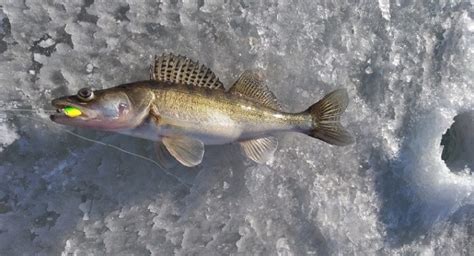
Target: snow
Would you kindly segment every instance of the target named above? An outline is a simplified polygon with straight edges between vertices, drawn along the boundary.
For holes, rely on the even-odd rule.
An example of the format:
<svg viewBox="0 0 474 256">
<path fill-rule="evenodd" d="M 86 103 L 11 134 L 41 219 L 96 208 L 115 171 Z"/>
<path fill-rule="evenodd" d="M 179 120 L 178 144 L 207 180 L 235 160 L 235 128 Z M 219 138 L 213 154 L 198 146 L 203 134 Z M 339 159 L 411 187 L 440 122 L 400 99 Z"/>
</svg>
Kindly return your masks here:
<svg viewBox="0 0 474 256">
<path fill-rule="evenodd" d="M 148 1 L 119 0 L 27 1 L 0 2 L 0 107 L 0 217 L 0 255 L 104 255 L 221 255 L 234 254 L 257 255 L 470 255 L 474 253 L 474 177 L 470 171 L 452 171 L 441 158 L 443 133 L 465 114 L 474 112 L 474 23 L 472 19 L 472 4 L 468 1 L 386 1 L 353 3 L 305 1 Z M 147 79 L 153 55 L 165 52 L 185 55 L 208 65 L 228 87 L 246 69 L 263 68 L 270 88 L 289 111 L 301 111 L 335 88 L 347 88 L 351 101 L 342 121 L 356 137 L 356 144 L 340 149 L 299 134 L 281 134 L 275 158 L 264 165 L 255 164 L 241 155 L 238 146 L 207 146 L 203 163 L 197 168 L 173 167 L 169 171 L 190 185 L 184 185 L 151 162 L 74 136 L 49 121 L 41 109 L 48 109 L 52 98 L 75 92 L 81 87 L 105 88 L 132 81 Z M 82 135 L 152 158 L 153 146 L 150 142 L 115 134 L 67 128 Z M 466 119 L 458 135 L 460 141 L 472 141 L 472 127 Z M 457 157 L 469 158 L 474 150 L 473 145 L 466 142 Z M 32 109 L 33 113 L 13 111 L 8 109 Z"/>
<path fill-rule="evenodd" d="M 4 120 L 2 119 L 1 119 L 3 123 L 1 124 L 0 125 L 0 152 L 7 146 L 11 144 L 16 140 L 20 137 L 19 136 L 15 130 L 11 128 L 6 125 Z"/>
</svg>

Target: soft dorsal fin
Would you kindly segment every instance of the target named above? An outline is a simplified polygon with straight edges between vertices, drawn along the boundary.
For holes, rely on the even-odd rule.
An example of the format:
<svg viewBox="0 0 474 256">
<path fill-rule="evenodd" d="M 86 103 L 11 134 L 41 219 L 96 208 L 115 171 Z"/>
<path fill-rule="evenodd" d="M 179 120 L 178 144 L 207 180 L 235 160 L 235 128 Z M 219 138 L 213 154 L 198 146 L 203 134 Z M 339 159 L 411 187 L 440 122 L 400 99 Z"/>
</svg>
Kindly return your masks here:
<svg viewBox="0 0 474 256">
<path fill-rule="evenodd" d="M 256 162 L 262 164 L 272 158 L 278 146 L 278 142 L 276 138 L 272 136 L 265 137 L 256 139 L 254 139 L 240 142 L 240 145 L 245 154 L 251 159 Z"/>
<path fill-rule="evenodd" d="M 219 80 L 215 74 L 208 68 L 184 56 L 169 54 L 163 54 L 161 57 L 155 56 L 155 61 L 152 74 L 152 78 L 153 80 L 170 82 L 208 88 L 224 90 L 223 84 Z"/>
<path fill-rule="evenodd" d="M 253 99 L 259 103 L 276 110 L 280 110 L 281 108 L 276 98 L 272 92 L 268 88 L 265 84 L 263 77 L 259 71 L 244 71 L 241 75 L 237 81 L 232 86 L 229 91 L 239 93 Z"/>
</svg>

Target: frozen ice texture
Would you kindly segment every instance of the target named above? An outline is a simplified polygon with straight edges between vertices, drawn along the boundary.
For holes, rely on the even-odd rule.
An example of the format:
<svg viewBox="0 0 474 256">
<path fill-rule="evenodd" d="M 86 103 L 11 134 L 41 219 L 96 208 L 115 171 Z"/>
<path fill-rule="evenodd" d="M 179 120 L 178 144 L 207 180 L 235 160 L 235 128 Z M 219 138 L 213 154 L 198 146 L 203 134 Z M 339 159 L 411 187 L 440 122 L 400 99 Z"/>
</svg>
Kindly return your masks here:
<svg viewBox="0 0 474 256">
<path fill-rule="evenodd" d="M 24 1 L 5 0 L 0 2 L 0 106 L 4 109 L 32 109 L 34 113 L 0 112 L 0 255 L 51 255 L 55 254 L 100 255 L 219 255 L 232 254 L 259 255 L 405 255 L 474 255 L 474 177 L 467 172 L 451 172 L 441 157 L 441 138 L 460 113 L 474 111 L 474 28 L 472 3 L 468 1 L 363 1 L 347 4 L 340 1 L 229 1 L 219 0 L 187 1 L 76 0 Z M 174 167 L 171 172 L 192 185 L 185 186 L 148 161 L 72 136 L 48 120 L 41 109 L 48 109 L 51 98 L 75 92 L 82 87 L 105 88 L 119 84 L 148 78 L 152 55 L 166 52 L 185 55 L 208 65 L 228 87 L 245 69 L 262 68 L 266 74 L 269 86 L 289 111 L 301 111 L 334 88 L 348 88 L 351 102 L 343 121 L 358 139 L 352 147 L 337 148 L 298 134 L 282 134 L 275 159 L 266 165 L 256 165 L 241 155 L 238 148 L 230 145 L 208 147 L 202 165 L 196 168 Z M 76 129 L 70 129 L 83 135 L 147 156 L 153 157 L 153 146 L 149 142 L 119 135 Z"/>
</svg>

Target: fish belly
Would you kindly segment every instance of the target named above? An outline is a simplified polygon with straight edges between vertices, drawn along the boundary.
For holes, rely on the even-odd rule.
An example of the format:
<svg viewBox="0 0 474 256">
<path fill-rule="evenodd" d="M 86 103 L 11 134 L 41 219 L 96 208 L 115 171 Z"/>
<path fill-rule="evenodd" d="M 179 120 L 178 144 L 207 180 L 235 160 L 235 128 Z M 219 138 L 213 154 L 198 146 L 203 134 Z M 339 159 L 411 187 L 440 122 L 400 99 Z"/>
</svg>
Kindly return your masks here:
<svg viewBox="0 0 474 256">
<path fill-rule="evenodd" d="M 164 118 L 160 121 L 160 125 L 158 126 L 159 134 L 166 137 L 179 136 L 188 136 L 200 140 L 205 144 L 210 145 L 230 143 L 239 139 L 244 131 L 243 127 L 237 123 L 237 122 L 226 115 L 217 111 L 207 113 L 210 115 L 203 119 L 188 120 L 172 119 L 168 119 Z"/>
</svg>

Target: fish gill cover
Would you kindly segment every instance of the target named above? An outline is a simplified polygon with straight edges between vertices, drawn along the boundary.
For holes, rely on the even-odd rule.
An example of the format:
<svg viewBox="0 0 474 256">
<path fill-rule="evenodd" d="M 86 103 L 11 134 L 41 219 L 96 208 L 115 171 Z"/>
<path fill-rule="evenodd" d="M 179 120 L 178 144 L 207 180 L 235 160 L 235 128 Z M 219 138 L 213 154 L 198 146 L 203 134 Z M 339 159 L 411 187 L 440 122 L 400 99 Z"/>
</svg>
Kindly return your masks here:
<svg viewBox="0 0 474 256">
<path fill-rule="evenodd" d="M 443 147 L 455 145 L 442 138 L 457 116 L 474 110 L 473 60 L 474 28 L 472 4 L 468 1 L 388 1 L 348 3 L 324 1 L 230 1 L 218 0 L 188 1 L 117 1 L 0 1 L 0 103 L 4 111 L 0 111 L 0 255 L 49 255 L 56 254 L 131 255 L 245 254 L 252 255 L 320 255 L 335 254 L 392 255 L 407 254 L 472 255 L 474 251 L 474 179 L 466 165 L 451 172 L 442 158 Z M 147 79 L 153 55 L 165 52 L 186 55 L 209 66 L 227 87 L 246 69 L 259 68 L 264 70 L 269 86 L 289 112 L 303 110 L 332 89 L 343 87 L 349 91 L 350 103 L 342 121 L 355 134 L 356 144 L 339 149 L 294 133 L 282 136 L 274 160 L 263 166 L 247 160 L 234 146 L 209 146 L 202 164 L 194 169 L 175 167 L 171 172 L 192 186 L 188 188 L 150 162 L 70 135 L 45 119 L 44 111 L 53 97 L 74 93 L 81 87 L 105 88 L 126 82 Z M 119 135 L 73 129 L 82 135 L 153 158 L 153 146 L 148 142 Z M 472 125 L 455 134 L 472 139 Z M 464 156 L 472 156 L 473 144 L 465 144 Z M 32 113 L 6 110 L 30 108 Z"/>
</svg>

